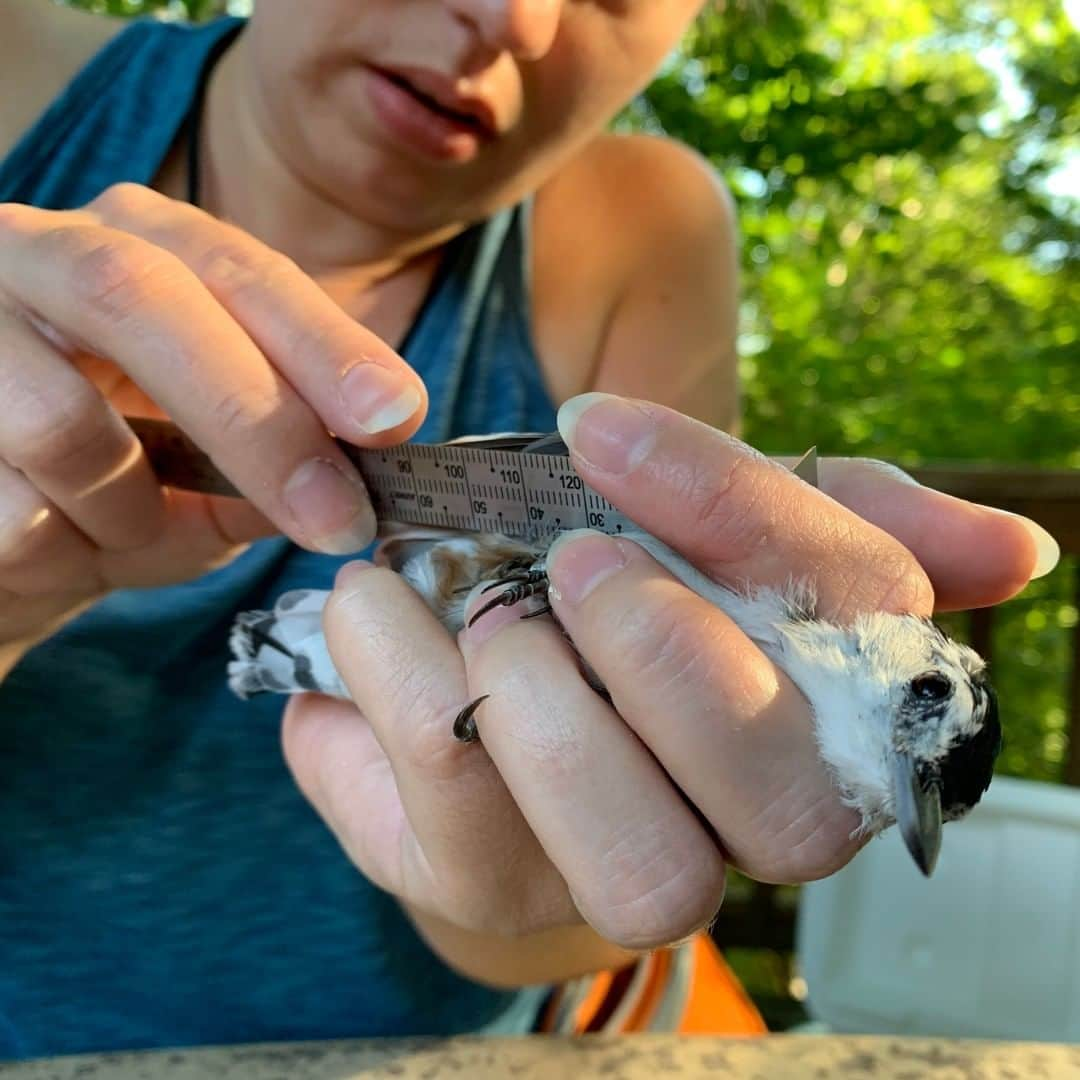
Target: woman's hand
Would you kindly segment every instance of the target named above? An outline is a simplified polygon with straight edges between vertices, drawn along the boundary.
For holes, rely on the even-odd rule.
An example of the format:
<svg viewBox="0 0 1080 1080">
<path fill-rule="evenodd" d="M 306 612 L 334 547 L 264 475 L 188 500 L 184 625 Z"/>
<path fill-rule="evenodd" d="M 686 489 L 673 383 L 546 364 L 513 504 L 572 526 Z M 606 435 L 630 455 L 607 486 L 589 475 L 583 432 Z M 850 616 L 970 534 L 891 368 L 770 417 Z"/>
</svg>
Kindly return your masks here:
<svg viewBox="0 0 1080 1080">
<path fill-rule="evenodd" d="M 588 923 L 603 939 L 633 949 L 669 943 L 708 923 L 722 902 L 726 860 L 767 881 L 805 881 L 835 871 L 855 854 L 857 815 L 841 804 L 817 753 L 809 707 L 793 685 L 723 613 L 686 588 L 632 543 L 594 534 L 560 540 L 549 553 L 551 600 L 560 621 L 612 694 L 618 713 L 588 687 L 563 636 L 549 620 L 519 620 L 515 609 L 496 609 L 453 642 L 406 583 L 390 572 L 355 563 L 341 571 L 324 620 L 328 643 L 357 706 L 308 695 L 291 701 L 284 728 L 285 752 L 301 786 L 363 872 L 405 902 L 423 929 L 442 924 L 487 936 L 518 937 Z M 840 621 L 874 609 L 931 613 L 936 589 L 952 607 L 997 603 L 1021 589 L 1037 568 L 1048 540 L 1018 519 L 938 494 L 875 462 L 824 461 L 821 492 L 726 435 L 661 407 L 587 394 L 562 408 L 559 424 L 583 479 L 720 582 L 784 583 L 792 575 L 816 581 L 822 615 Z M 450 722 L 464 701 L 490 693 L 477 715 L 483 747 L 451 739 Z"/>
<path fill-rule="evenodd" d="M 329 436 L 328 429 L 363 446 L 393 444 L 411 435 L 422 420 L 427 398 L 421 381 L 389 347 L 347 317 L 298 266 L 234 227 L 138 185 L 119 185 L 77 212 L 52 212 L 14 204 L 0 205 L 0 668 L 6 646 L 37 640 L 92 599 L 116 587 L 165 584 L 192 578 L 236 555 L 252 539 L 279 530 L 307 548 L 341 554 L 361 550 L 374 536 L 375 522 L 361 478 Z M 249 502 L 163 490 L 123 415 L 170 416 L 209 453 Z"/>
</svg>

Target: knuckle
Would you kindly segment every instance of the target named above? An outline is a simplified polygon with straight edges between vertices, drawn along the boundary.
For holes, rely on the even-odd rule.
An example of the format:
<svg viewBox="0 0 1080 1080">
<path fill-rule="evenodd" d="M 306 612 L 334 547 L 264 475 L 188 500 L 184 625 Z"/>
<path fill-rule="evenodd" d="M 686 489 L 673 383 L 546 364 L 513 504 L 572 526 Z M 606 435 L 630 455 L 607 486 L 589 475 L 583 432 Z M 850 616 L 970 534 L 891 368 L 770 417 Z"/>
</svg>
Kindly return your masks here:
<svg viewBox="0 0 1080 1080">
<path fill-rule="evenodd" d="M 527 731 L 521 729 L 515 732 L 515 741 L 528 756 L 530 764 L 537 775 L 542 776 L 546 785 L 554 795 L 573 791 L 586 773 L 588 766 L 585 745 L 570 716 L 549 717 L 541 729 Z"/>
<path fill-rule="evenodd" d="M 405 751 L 411 767 L 429 779 L 437 782 L 458 780 L 470 757 L 471 747 L 453 737 L 453 721 L 459 705 L 444 704 L 445 694 L 428 680 L 416 675 L 402 679 L 396 697 L 396 715 L 414 718 Z"/>
<path fill-rule="evenodd" d="M 396 753 L 400 755 L 404 766 L 436 782 L 458 778 L 472 756 L 472 748 L 452 737 L 453 718 L 464 703 L 465 692 L 459 681 L 450 677 L 437 665 L 427 665 L 413 642 L 403 639 L 403 632 L 386 613 L 395 610 L 392 600 L 414 602 L 400 593 L 409 587 L 390 569 L 375 567 L 366 569 L 344 589 L 335 590 L 327 601 L 323 617 L 328 646 L 341 672 L 361 672 L 350 686 L 359 707 L 393 728 Z"/>
<path fill-rule="evenodd" d="M 561 710 L 544 709 L 543 723 L 516 723 L 523 711 L 517 706 L 532 702 L 543 702 L 550 694 L 551 669 L 541 662 L 537 663 L 523 650 L 515 655 L 513 665 L 498 668 L 499 699 L 486 703 L 497 710 L 500 706 L 511 715 L 500 716 L 495 722 L 501 730 L 511 733 L 518 753 L 527 757 L 532 771 L 544 779 L 544 784 L 553 795 L 572 791 L 589 769 L 586 743 L 582 736 L 578 719 L 572 713 Z"/>
<path fill-rule="evenodd" d="M 688 516 L 695 532 L 709 538 L 712 557 L 718 561 L 739 562 L 749 557 L 769 541 L 768 516 L 759 513 L 759 505 L 767 492 L 768 482 L 759 462 L 736 457 L 721 476 L 708 466 L 694 469 L 686 486 L 685 497 Z"/>
<path fill-rule="evenodd" d="M 281 411 L 282 402 L 264 388 L 256 386 L 242 386 L 222 391 L 209 405 L 208 416 L 215 433 L 231 444 L 244 444 L 250 449 L 257 442 L 267 448 L 271 447 L 275 438 L 280 440 L 281 436 L 271 437 L 271 429 L 277 427 L 274 418 Z M 298 425 L 293 425 L 291 429 L 295 438 L 298 433 Z"/>
<path fill-rule="evenodd" d="M 210 246 L 195 264 L 197 276 L 211 289 L 235 295 L 250 289 L 272 290 L 275 285 L 291 279 L 300 273 L 297 264 L 286 256 L 242 235 L 237 231 L 235 235 Z"/>
<path fill-rule="evenodd" d="M 122 324 L 154 301 L 175 291 L 184 271 L 182 262 L 163 250 L 119 233 L 82 227 L 70 230 L 80 235 L 73 238 L 75 250 L 69 269 L 72 296 L 92 313 L 112 323 Z"/>
<path fill-rule="evenodd" d="M 351 326 L 343 320 L 315 317 L 293 328 L 285 349 L 298 370 L 325 370 L 329 364 L 336 370 L 347 362 L 355 360 L 355 340 L 348 337 Z"/>
<path fill-rule="evenodd" d="M 121 218 L 129 218 L 159 203 L 163 197 L 147 187 L 131 182 L 120 182 L 110 186 L 88 204 L 88 209 L 99 214 L 103 220 L 112 217 Z"/>
<path fill-rule="evenodd" d="M 86 460 L 99 458 L 102 451 L 112 445 L 113 433 L 105 403 L 89 384 L 80 384 L 52 406 L 25 410 L 11 419 L 7 438 L 7 458 L 15 467 L 28 474 L 54 474 L 76 465 L 82 466 Z"/>
<path fill-rule="evenodd" d="M 847 524 L 832 535 L 832 551 L 848 553 L 848 568 L 843 589 L 835 590 L 830 603 L 820 609 L 825 617 L 844 624 L 862 612 L 878 610 L 901 613 L 929 614 L 933 613 L 935 597 L 932 583 L 913 555 L 901 544 L 886 534 L 867 535 L 860 522 Z"/>
<path fill-rule="evenodd" d="M 243 439 L 252 435 L 256 422 L 251 409 L 251 402 L 247 394 L 240 390 L 236 390 L 217 396 L 210 406 L 209 414 L 214 430 L 226 440 Z"/>
<path fill-rule="evenodd" d="M 577 894 L 578 905 L 586 919 L 602 936 L 627 949 L 656 948 L 678 941 L 711 922 L 723 902 L 726 878 L 722 857 L 712 845 L 705 851 L 697 850 L 707 842 L 683 833 L 684 838 L 659 824 L 624 833 L 604 856 L 596 881 L 602 883 L 602 890 L 587 898 Z"/>
<path fill-rule="evenodd" d="M 640 604 L 620 621 L 613 636 L 614 655 L 624 657 L 620 667 L 634 672 L 635 684 L 648 687 L 651 695 L 662 693 L 666 687 L 676 685 L 683 694 L 688 689 L 697 690 L 703 681 L 708 681 L 717 656 L 724 652 L 723 641 L 732 628 L 730 622 L 717 610 L 700 603 L 680 591 L 673 595 L 661 595 L 654 602 Z"/>
</svg>

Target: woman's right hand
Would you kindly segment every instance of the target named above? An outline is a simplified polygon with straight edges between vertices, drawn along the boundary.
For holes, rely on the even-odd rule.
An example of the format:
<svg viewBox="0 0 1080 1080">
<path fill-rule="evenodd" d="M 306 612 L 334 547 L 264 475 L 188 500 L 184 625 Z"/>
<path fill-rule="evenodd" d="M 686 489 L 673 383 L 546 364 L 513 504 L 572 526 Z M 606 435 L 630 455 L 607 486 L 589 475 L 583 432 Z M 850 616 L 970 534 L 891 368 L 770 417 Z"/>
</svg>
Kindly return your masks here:
<svg viewBox="0 0 1080 1080">
<path fill-rule="evenodd" d="M 416 432 L 426 411 L 427 395 L 421 380 L 392 349 L 347 316 L 295 263 L 233 226 L 142 186 L 116 185 L 78 211 L 47 211 L 16 204 L 0 204 L 0 659 L 40 640 L 95 599 L 118 587 L 163 585 L 193 578 L 235 557 L 250 540 L 279 531 L 310 550 L 348 554 L 366 547 L 375 534 L 374 516 L 361 478 L 327 431 L 363 446 L 394 445 Z M 202 447 L 247 499 L 216 498 L 161 487 L 123 415 L 169 416 Z"/>
</svg>

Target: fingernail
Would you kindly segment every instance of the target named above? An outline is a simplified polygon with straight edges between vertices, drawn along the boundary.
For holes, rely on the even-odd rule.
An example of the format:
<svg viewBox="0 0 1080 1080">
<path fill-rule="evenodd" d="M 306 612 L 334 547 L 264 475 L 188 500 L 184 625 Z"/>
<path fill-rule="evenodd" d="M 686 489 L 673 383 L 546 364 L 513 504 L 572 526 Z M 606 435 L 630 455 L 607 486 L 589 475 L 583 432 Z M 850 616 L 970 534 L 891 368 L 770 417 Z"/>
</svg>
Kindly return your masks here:
<svg viewBox="0 0 1080 1080">
<path fill-rule="evenodd" d="M 375 516 L 363 485 L 358 476 L 354 479 L 334 463 L 325 459 L 311 459 L 297 469 L 287 484 L 284 493 L 285 501 L 301 528 L 312 544 L 324 553 L 341 555 L 354 553 L 368 546 L 374 538 L 376 530 Z"/>
<path fill-rule="evenodd" d="M 1060 547 L 1052 535 L 1040 525 L 1027 517 L 993 507 L 987 507 L 998 513 L 1004 514 L 1018 521 L 1027 530 L 1035 545 L 1037 554 L 1035 566 L 1029 580 L 1040 578 L 1051 572 L 1057 565 L 1060 559 Z"/>
<path fill-rule="evenodd" d="M 346 407 L 363 433 L 375 434 L 395 428 L 413 416 L 422 404 L 421 395 L 415 385 L 374 362 L 361 362 L 349 369 L 341 379 L 340 392 Z"/>
<path fill-rule="evenodd" d="M 336 573 L 333 586 L 335 590 L 347 586 L 359 575 L 374 567 L 374 563 L 368 560 L 352 560 L 339 567 Z"/>
<path fill-rule="evenodd" d="M 560 534 L 548 550 L 546 562 L 550 582 L 549 595 L 560 601 L 573 605 L 579 604 L 603 581 L 615 574 L 626 565 L 626 555 L 620 543 L 605 534 L 586 529 L 570 531 Z"/>
<path fill-rule="evenodd" d="M 560 407 L 557 418 L 558 430 L 570 449 L 595 469 L 616 476 L 626 475 L 644 460 L 655 442 L 656 426 L 652 416 L 640 405 L 610 394 L 591 392 L 570 399 Z"/>
</svg>

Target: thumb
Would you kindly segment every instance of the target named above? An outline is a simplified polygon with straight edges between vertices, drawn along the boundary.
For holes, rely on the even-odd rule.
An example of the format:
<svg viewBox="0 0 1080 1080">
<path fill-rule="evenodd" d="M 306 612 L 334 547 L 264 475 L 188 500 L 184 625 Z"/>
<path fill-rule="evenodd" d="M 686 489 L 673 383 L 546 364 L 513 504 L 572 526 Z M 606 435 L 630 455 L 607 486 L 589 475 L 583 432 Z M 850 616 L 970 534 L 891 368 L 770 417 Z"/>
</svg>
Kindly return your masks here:
<svg viewBox="0 0 1080 1080">
<path fill-rule="evenodd" d="M 581 478 L 636 522 L 714 579 L 737 589 L 747 582 L 782 589 L 793 579 L 810 578 L 815 586 L 821 616 L 846 621 L 862 611 L 883 609 L 928 614 L 933 608 L 933 589 L 917 561 L 902 544 L 797 477 L 786 467 L 725 433 L 656 404 L 593 393 L 570 400 L 559 410 L 559 429 Z"/>
<path fill-rule="evenodd" d="M 877 608 L 928 614 L 934 605 L 943 610 L 983 606 L 1004 601 L 1053 567 L 1059 551 L 1052 537 L 1032 521 L 936 492 L 882 462 L 859 459 L 823 459 L 819 465 L 822 491 L 815 491 L 793 476 L 785 465 L 768 459 L 735 438 L 658 405 L 591 392 L 570 400 L 559 411 L 559 428 L 582 478 L 637 522 L 716 578 L 779 585 L 788 577 L 808 572 L 816 576 L 823 608 L 842 616 Z"/>
</svg>

